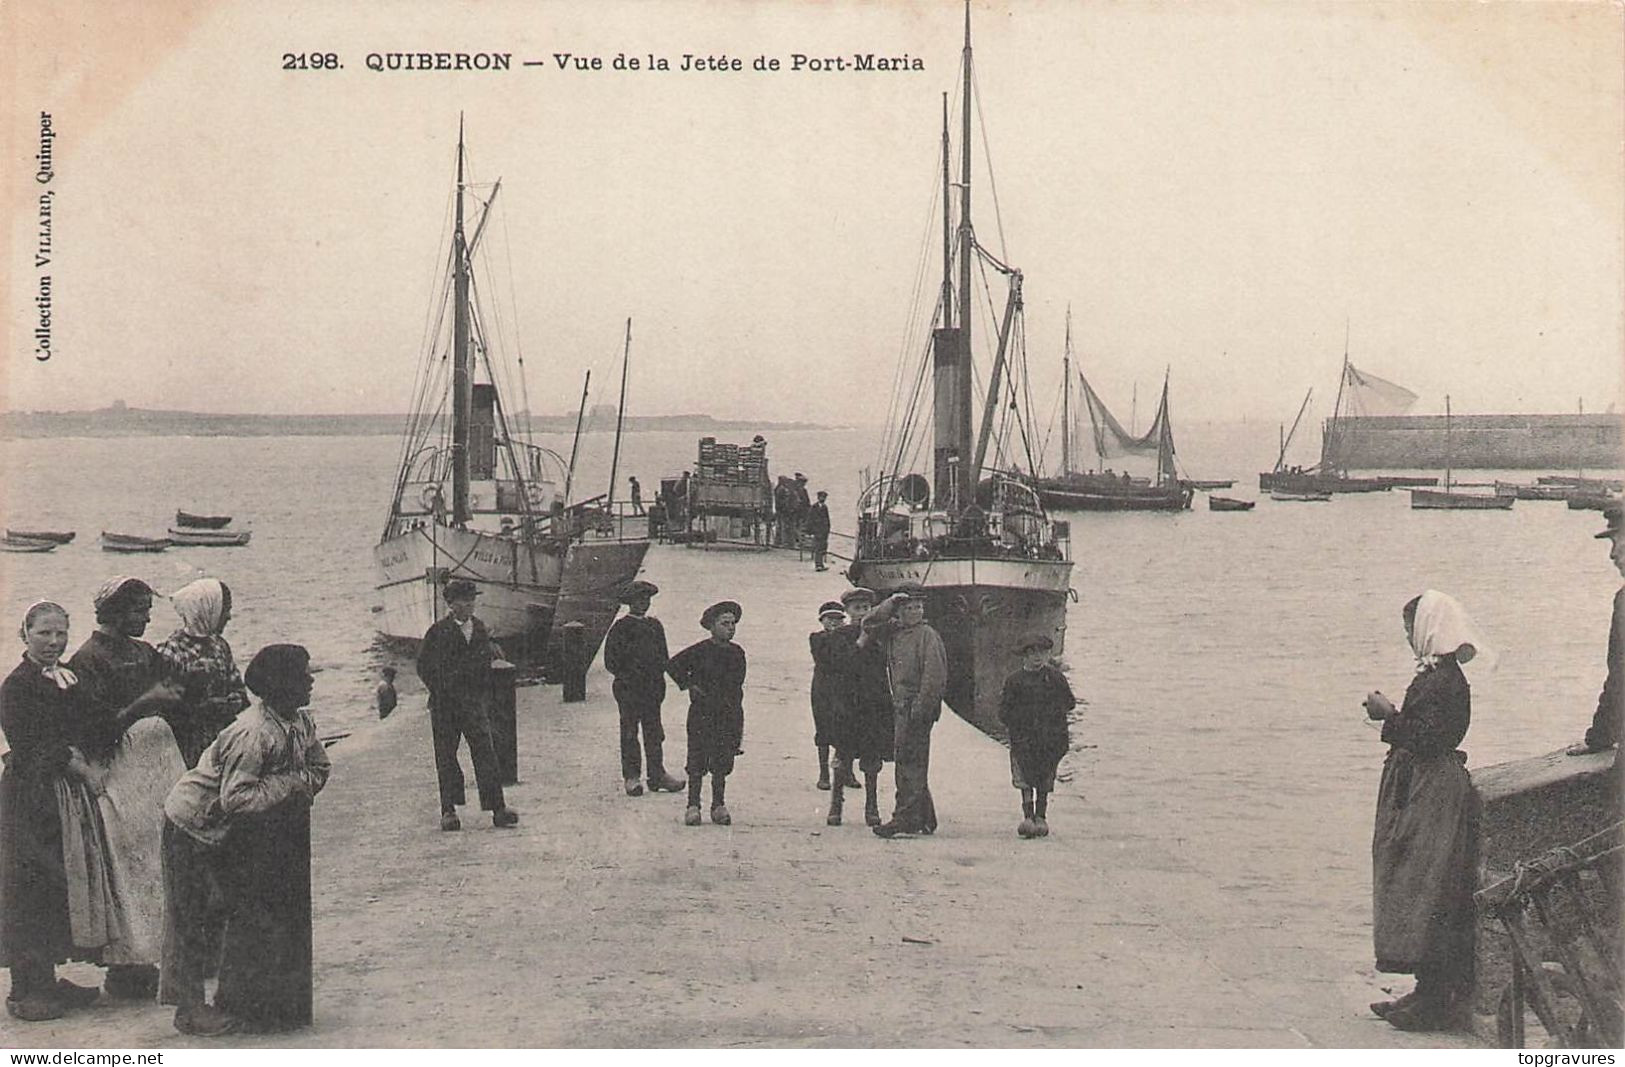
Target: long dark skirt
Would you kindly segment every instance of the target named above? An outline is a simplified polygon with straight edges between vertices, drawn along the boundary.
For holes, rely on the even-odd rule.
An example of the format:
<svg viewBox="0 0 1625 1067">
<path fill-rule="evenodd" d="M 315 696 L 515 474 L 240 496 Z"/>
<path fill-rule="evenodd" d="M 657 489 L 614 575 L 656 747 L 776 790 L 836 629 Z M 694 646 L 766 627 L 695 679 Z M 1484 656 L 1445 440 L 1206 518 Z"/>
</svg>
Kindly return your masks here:
<svg viewBox="0 0 1625 1067">
<path fill-rule="evenodd" d="M 75 955 L 69 919 L 67 878 L 63 858 L 63 843 L 54 776 L 21 772 L 8 764 L 0 774 L 0 966 L 39 965 L 61 962 Z"/>
<path fill-rule="evenodd" d="M 233 826 L 227 845 L 229 862 L 236 868 L 230 880 L 234 898 L 224 938 L 216 1004 L 256 1030 L 277 1031 L 311 1024 L 313 1016 L 313 968 L 309 802 L 295 800 Z"/>
<path fill-rule="evenodd" d="M 1472 897 L 1476 881 L 1479 798 L 1457 753 L 1422 758 L 1395 747 L 1386 760 L 1379 789 L 1373 839 L 1373 933 L 1377 969 L 1391 973 L 1416 973 L 1419 968 L 1447 969 L 1458 976 L 1471 970 L 1475 927 Z"/>
</svg>

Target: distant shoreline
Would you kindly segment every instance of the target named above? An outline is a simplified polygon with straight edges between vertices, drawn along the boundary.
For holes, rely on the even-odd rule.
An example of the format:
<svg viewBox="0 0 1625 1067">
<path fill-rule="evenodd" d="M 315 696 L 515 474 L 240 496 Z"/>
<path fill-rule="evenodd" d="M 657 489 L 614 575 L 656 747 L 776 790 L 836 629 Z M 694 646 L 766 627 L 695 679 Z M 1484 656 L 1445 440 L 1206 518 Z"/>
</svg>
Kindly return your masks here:
<svg viewBox="0 0 1625 1067">
<path fill-rule="evenodd" d="M 113 408 L 90 411 L 37 412 L 0 412 L 0 439 L 69 437 L 193 436 L 250 437 L 275 436 L 400 436 L 407 423 L 407 415 L 377 414 L 328 414 L 296 415 L 224 414 L 130 408 Z M 747 421 L 716 418 L 701 414 L 625 417 L 624 432 L 761 433 L 795 431 L 825 431 L 851 428 L 805 422 Z M 528 426 L 532 433 L 574 433 L 576 426 L 576 415 L 531 415 Z M 592 433 L 613 432 L 613 420 L 589 416 L 582 432 Z M 519 428 L 528 424 L 523 416 L 514 421 Z"/>
</svg>

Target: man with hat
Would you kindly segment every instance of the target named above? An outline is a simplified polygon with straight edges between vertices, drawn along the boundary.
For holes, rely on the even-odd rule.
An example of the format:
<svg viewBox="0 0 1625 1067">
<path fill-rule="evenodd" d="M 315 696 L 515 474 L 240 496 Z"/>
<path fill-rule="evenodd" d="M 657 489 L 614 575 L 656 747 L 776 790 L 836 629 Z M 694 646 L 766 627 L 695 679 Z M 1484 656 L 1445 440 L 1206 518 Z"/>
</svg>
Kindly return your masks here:
<svg viewBox="0 0 1625 1067">
<path fill-rule="evenodd" d="M 1581 743 L 1567 749 L 1570 756 L 1601 751 L 1617 745 L 1625 728 L 1625 585 L 1614 596 L 1612 618 L 1607 648 L 1607 672 L 1592 722 Z M 1594 537 L 1610 541 L 1610 559 L 1625 578 L 1625 524 L 1620 506 L 1605 510 L 1606 528 Z M 1621 763 L 1616 755 L 1616 765 Z"/>
<path fill-rule="evenodd" d="M 1048 836 L 1047 799 L 1053 790 L 1056 768 L 1069 749 L 1067 714 L 1077 703 L 1063 675 L 1048 660 L 1054 642 L 1048 634 L 1031 634 L 1017 645 L 1023 661 L 1004 681 L 998 715 L 1006 729 L 1009 743 L 1012 785 L 1020 791 L 1023 814 L 1017 833 L 1024 838 Z"/>
<path fill-rule="evenodd" d="M 838 755 L 846 747 L 845 724 L 847 673 L 841 660 L 839 629 L 846 621 L 845 609 L 838 601 L 827 601 L 819 607 L 820 629 L 809 635 L 809 645 L 814 665 L 810 695 L 814 726 L 814 740 L 819 762 L 818 790 L 830 790 L 830 750 L 835 747 Z M 839 825 L 839 804 L 831 802 L 830 825 Z M 837 764 L 836 795 L 844 784 Z"/>
<path fill-rule="evenodd" d="M 822 572 L 827 570 L 826 559 L 831 523 L 826 501 L 828 495 L 826 491 L 821 490 L 816 493 L 817 501 L 809 506 L 804 521 L 804 529 L 811 536 L 813 558 L 816 571 Z"/>
<path fill-rule="evenodd" d="M 673 656 L 666 670 L 679 688 L 689 693 L 690 703 L 687 724 L 688 805 L 684 817 L 685 826 L 701 825 L 700 801 L 704 774 L 712 776 L 711 820 L 718 825 L 731 825 L 731 816 L 725 804 L 726 780 L 741 749 L 744 720 L 742 700 L 747 656 L 733 640 L 742 609 L 736 601 L 721 601 L 705 609 L 699 622 L 711 635 Z"/>
<path fill-rule="evenodd" d="M 450 611 L 426 632 L 418 653 L 417 670 L 427 689 L 440 799 L 442 830 L 455 831 L 462 827 L 455 807 L 466 802 L 464 778 L 458 757 L 459 741 L 467 739 L 482 809 L 490 811 L 495 828 L 511 828 L 519 822 L 518 815 L 506 806 L 489 725 L 491 667 L 496 655 L 484 622 L 474 615 L 475 601 L 481 593 L 472 581 L 456 579 L 447 582 L 442 593 Z"/>
<path fill-rule="evenodd" d="M 619 590 L 618 599 L 628 607 L 628 612 L 615 622 L 607 633 L 604 644 L 604 667 L 614 676 L 613 691 L 619 709 L 621 768 L 626 795 L 641 796 L 639 736 L 640 727 L 648 772 L 648 787 L 651 792 L 683 790 L 685 782 L 670 775 L 664 767 L 661 710 L 665 689 L 664 676 L 669 657 L 666 639 L 661 621 L 647 614 L 653 596 L 660 592 L 656 584 L 640 579 L 628 583 Z"/>
<path fill-rule="evenodd" d="M 884 644 L 894 723 L 895 806 L 891 820 L 872 828 L 877 836 L 934 832 L 938 822 L 928 782 L 931 731 L 940 714 L 947 674 L 946 653 L 940 637 L 925 619 L 926 598 L 923 587 L 909 583 L 887 598 L 864 621 L 860 649 L 877 640 Z"/>
<path fill-rule="evenodd" d="M 837 669 L 846 682 L 840 692 L 846 704 L 840 717 L 842 736 L 838 739 L 835 778 L 847 786 L 854 786 L 853 765 L 862 770 L 864 777 L 866 824 L 872 827 L 881 825 L 878 802 L 878 777 L 885 761 L 892 759 L 894 736 L 893 712 L 887 673 L 886 650 L 879 640 L 860 645 L 864 621 L 874 606 L 876 595 L 872 590 L 860 587 L 844 591 L 840 599 L 850 621 L 836 631 Z M 833 791 L 831 799 L 831 817 L 839 816 L 843 798 L 840 790 Z"/>
</svg>

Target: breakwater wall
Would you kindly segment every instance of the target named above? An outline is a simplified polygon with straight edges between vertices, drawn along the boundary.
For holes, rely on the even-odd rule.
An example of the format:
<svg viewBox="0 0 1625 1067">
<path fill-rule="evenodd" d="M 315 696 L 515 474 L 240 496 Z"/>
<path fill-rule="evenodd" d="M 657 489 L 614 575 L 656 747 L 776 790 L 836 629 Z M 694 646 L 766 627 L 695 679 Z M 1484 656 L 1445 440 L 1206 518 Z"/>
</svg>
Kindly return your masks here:
<svg viewBox="0 0 1625 1067">
<path fill-rule="evenodd" d="M 1322 461 L 1331 467 L 1354 469 L 1433 469 L 1450 465 L 1456 468 L 1568 470 L 1581 469 L 1617 469 L 1625 465 L 1625 415 L 1607 414 L 1509 415 L 1465 415 L 1450 417 L 1447 431 L 1445 416 L 1365 416 L 1326 420 Z"/>
</svg>

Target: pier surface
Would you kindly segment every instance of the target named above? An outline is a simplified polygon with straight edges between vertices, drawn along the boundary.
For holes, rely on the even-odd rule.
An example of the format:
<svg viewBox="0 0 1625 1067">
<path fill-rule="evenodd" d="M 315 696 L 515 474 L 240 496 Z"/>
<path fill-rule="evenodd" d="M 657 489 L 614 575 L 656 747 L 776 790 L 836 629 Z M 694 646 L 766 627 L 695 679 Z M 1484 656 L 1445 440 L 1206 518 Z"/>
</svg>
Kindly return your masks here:
<svg viewBox="0 0 1625 1067">
<path fill-rule="evenodd" d="M 1365 1004 L 1411 982 L 1349 967 L 1370 929 L 1328 912 L 1317 930 L 1275 919 L 1270 897 L 1292 889 L 1272 874 L 1262 838 L 1255 884 L 1222 885 L 1138 814 L 1180 798 L 1152 795 L 1138 764 L 1107 759 L 1056 792 L 1048 840 L 1023 841 L 1014 833 L 1020 814 L 1004 748 L 946 712 L 934 735 L 931 779 L 942 823 L 935 837 L 878 840 L 863 824 L 861 794 L 848 793 L 846 826 L 825 826 L 828 794 L 815 789 L 806 638 L 817 605 L 843 584 L 783 555 L 657 549 L 648 566 L 673 652 L 702 636 L 696 620 L 706 602 L 730 596 L 745 603 L 738 639 L 749 654 L 744 751 L 728 787 L 733 826 L 683 827 L 681 795 L 624 796 L 619 778 L 616 711 L 607 676 L 595 666 L 586 703 L 563 704 L 556 686 L 519 690 L 519 783 L 507 793 L 524 820 L 516 830 L 497 832 L 477 810 L 465 808 L 461 833 L 440 832 L 429 728 L 421 694 L 405 688 L 398 712 L 335 746 L 333 779 L 314 807 L 316 1025 L 293 1034 L 223 1038 L 226 1047 L 509 1046 L 750 1046 L 1476 1047 L 1472 1037 L 1400 1033 L 1369 1014 Z M 94 1008 L 26 1028 L 10 1019 L 6 1043 L 56 1047 L 195 1047 L 210 1044 L 173 1031 L 168 1009 L 106 1000 Z M 680 774 L 686 696 L 671 691 L 665 705 L 670 764 Z M 98 980 L 98 969 L 73 964 L 60 972 L 83 982 Z M 882 777 L 882 809 L 890 813 L 890 767 Z M 1237 819 L 1247 819 L 1245 796 L 1233 797 Z"/>
</svg>

